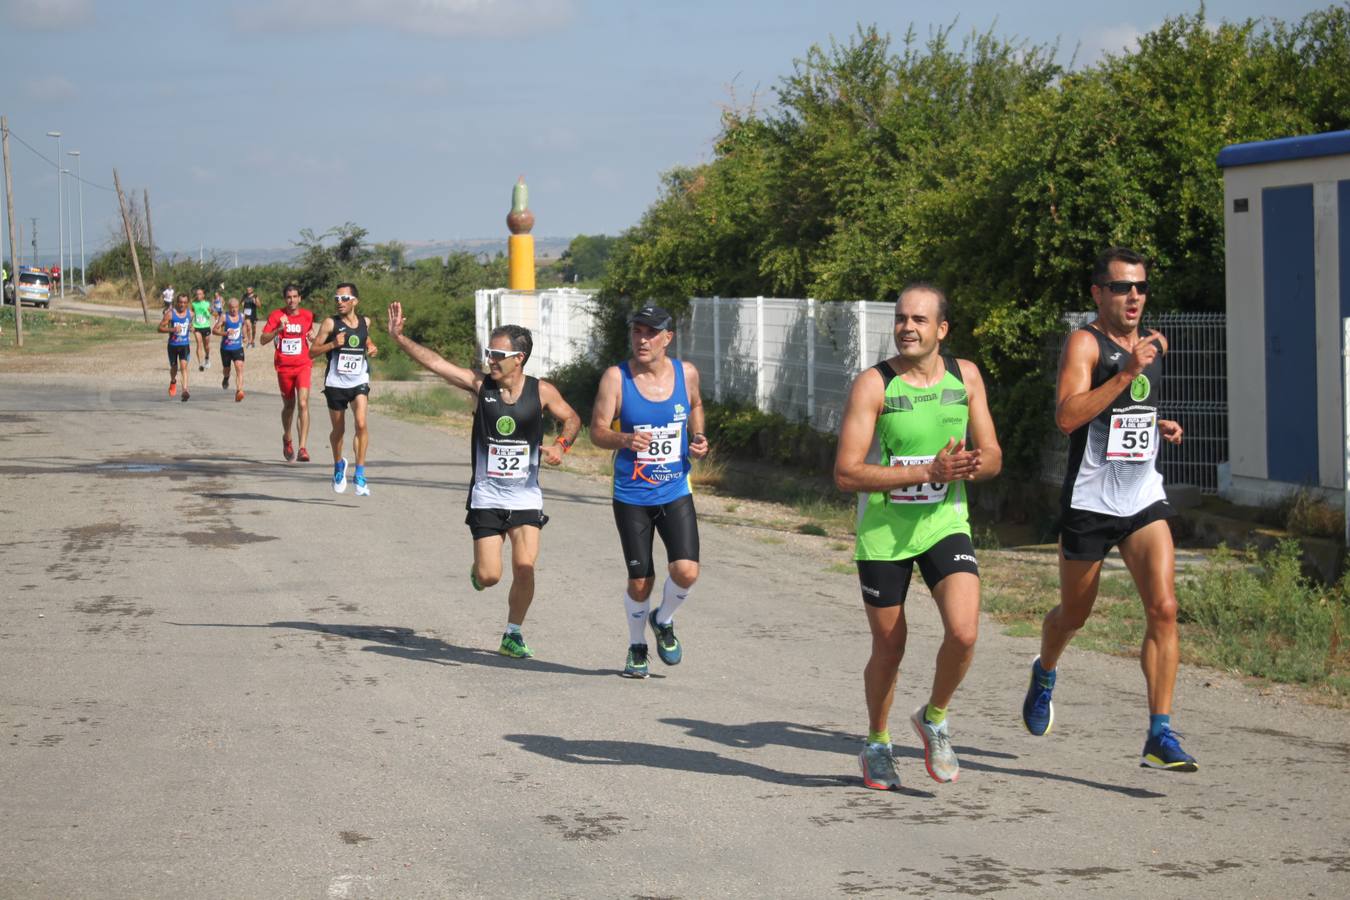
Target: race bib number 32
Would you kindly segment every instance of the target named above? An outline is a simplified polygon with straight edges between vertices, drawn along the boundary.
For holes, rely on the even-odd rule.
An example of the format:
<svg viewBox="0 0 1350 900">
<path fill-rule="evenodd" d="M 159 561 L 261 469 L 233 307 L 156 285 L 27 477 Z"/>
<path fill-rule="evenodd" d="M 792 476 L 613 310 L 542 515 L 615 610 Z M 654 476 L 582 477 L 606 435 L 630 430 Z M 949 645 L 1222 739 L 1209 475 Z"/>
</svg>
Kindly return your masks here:
<svg viewBox="0 0 1350 900">
<path fill-rule="evenodd" d="M 507 479 L 523 479 L 527 477 L 529 466 L 529 445 L 504 445 L 492 443 L 488 445 L 487 475 L 492 478 Z"/>
<path fill-rule="evenodd" d="M 1152 412 L 1118 413 L 1111 416 L 1106 452 L 1106 458 L 1133 461 L 1151 461 L 1156 457 L 1157 449 L 1156 414 Z"/>
<path fill-rule="evenodd" d="M 892 489 L 889 497 L 891 503 L 923 504 L 934 504 L 943 502 L 947 497 L 948 485 L 944 483 L 924 483 Z M 933 461 L 934 456 L 922 457 L 892 457 L 890 465 L 897 466 L 927 465 Z"/>
</svg>

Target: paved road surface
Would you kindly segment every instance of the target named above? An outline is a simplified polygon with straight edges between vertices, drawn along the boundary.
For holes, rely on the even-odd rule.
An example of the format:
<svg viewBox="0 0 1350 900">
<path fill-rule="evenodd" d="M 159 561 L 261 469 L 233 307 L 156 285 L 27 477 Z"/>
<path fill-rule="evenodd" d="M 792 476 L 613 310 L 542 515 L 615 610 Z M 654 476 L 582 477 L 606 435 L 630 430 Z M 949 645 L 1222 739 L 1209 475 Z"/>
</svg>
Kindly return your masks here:
<svg viewBox="0 0 1350 900">
<path fill-rule="evenodd" d="M 823 539 L 711 524 L 704 527 L 705 576 L 678 620 L 686 661 L 641 683 L 618 678 L 626 646 L 620 561 L 604 483 L 551 472 L 537 603 L 525 626 L 537 660 L 509 662 L 494 653 L 506 612 L 504 587 L 477 595 L 467 587 L 470 544 L 462 522 L 467 452 L 462 439 L 374 414 L 370 499 L 331 493 L 324 465 L 280 462 L 275 394 L 255 391 L 239 406 L 209 382 L 186 404 L 168 400 L 148 375 L 116 382 L 0 375 L 0 603 L 0 897 L 741 897 L 1001 893 L 1007 896 L 1344 896 L 1350 892 L 1350 716 L 1266 695 L 1218 673 L 1184 669 L 1176 719 L 1204 768 L 1191 776 L 1137 768 L 1145 716 L 1136 662 L 1071 650 L 1062 667 L 1055 735 L 1033 740 L 1016 715 L 1034 642 L 985 629 L 975 665 L 951 713 L 964 775 L 954 786 L 928 781 L 904 716 L 924 698 L 939 628 L 923 590 L 912 597 L 912 643 L 894 721 L 905 789 L 883 794 L 861 788 L 854 759 L 865 724 L 859 673 L 868 641 L 854 580 L 829 568 L 845 556 Z M 322 426 L 310 448 L 325 460 Z"/>
</svg>

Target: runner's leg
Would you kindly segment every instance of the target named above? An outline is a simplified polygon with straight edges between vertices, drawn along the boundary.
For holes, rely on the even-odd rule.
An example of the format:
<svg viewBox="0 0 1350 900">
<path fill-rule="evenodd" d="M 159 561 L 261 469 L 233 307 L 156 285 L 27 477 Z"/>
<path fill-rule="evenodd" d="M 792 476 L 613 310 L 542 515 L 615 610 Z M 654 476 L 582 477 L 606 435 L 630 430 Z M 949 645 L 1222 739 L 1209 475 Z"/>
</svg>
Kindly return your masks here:
<svg viewBox="0 0 1350 900">
<path fill-rule="evenodd" d="M 944 638 L 937 655 L 935 673 L 929 703 L 936 708 L 944 711 L 949 705 L 958 687 L 968 670 L 973 658 L 978 629 L 980 598 L 980 576 L 965 572 L 955 572 L 942 579 L 932 591 L 944 626 Z"/>
<path fill-rule="evenodd" d="M 1060 559 L 1060 603 L 1046 615 L 1043 621 L 1040 666 L 1047 673 L 1056 668 L 1059 657 L 1074 635 L 1083 625 L 1091 613 L 1097 595 L 1102 560 L 1070 560 L 1065 558 L 1061 546 Z"/>
<path fill-rule="evenodd" d="M 298 425 L 299 438 L 298 443 L 299 448 L 307 448 L 307 440 L 310 423 L 309 403 L 310 395 L 309 387 L 302 386 L 297 388 L 296 397 L 299 418 Z"/>
<path fill-rule="evenodd" d="M 888 732 L 888 717 L 893 701 L 894 691 L 907 638 L 907 629 L 903 603 L 888 607 L 865 606 L 871 637 L 871 652 L 864 670 L 865 695 L 871 732 L 879 734 Z"/>
<path fill-rule="evenodd" d="M 480 585 L 485 588 L 495 585 L 502 579 L 502 550 L 504 543 L 504 535 L 492 535 L 474 540 L 474 574 Z"/>
<path fill-rule="evenodd" d="M 1177 627 L 1177 604 L 1175 594 L 1175 554 L 1170 528 L 1165 519 L 1150 523 L 1122 540 L 1119 546 L 1122 557 L 1132 575 L 1143 602 L 1146 619 L 1146 629 L 1141 652 L 1141 664 L 1146 680 L 1150 713 L 1156 715 L 1170 715 L 1179 661 L 1179 635 Z"/>
<path fill-rule="evenodd" d="M 329 412 L 331 425 L 330 440 L 333 456 L 333 461 L 335 465 L 342 459 L 342 453 L 345 431 L 345 411 L 329 408 Z"/>
<path fill-rule="evenodd" d="M 368 402 L 368 396 L 358 394 L 351 402 L 354 419 L 354 431 L 353 444 L 356 466 L 364 467 L 369 440 L 367 424 Z"/>
<path fill-rule="evenodd" d="M 512 579 L 508 599 L 508 623 L 521 626 L 534 597 L 535 583 L 535 564 L 538 558 L 540 529 L 532 525 L 510 527 L 506 533 L 511 542 L 512 566 Z"/>
</svg>

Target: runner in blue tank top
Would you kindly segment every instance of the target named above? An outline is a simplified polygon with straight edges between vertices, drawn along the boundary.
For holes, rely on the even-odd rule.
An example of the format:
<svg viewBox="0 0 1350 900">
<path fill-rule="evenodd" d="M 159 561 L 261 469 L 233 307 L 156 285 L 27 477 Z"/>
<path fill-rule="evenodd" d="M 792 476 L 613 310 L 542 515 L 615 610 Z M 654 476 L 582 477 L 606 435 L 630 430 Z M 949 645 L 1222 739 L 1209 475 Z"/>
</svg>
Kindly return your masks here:
<svg viewBox="0 0 1350 900">
<path fill-rule="evenodd" d="M 212 329 L 213 333 L 221 337 L 220 354 L 223 372 L 222 389 L 228 390 L 231 372 L 234 371 L 236 388 L 235 401 L 240 403 L 244 398 L 243 383 L 244 353 L 244 340 L 247 320 L 241 311 L 240 302 L 237 297 L 231 297 L 228 302 L 228 310 L 217 319 Z"/>
<path fill-rule="evenodd" d="M 188 384 L 188 364 L 191 348 L 191 323 L 192 315 L 188 308 L 188 300 L 186 295 L 180 294 L 175 299 L 173 305 L 165 309 L 157 331 L 169 335 L 167 348 L 171 382 L 168 391 L 170 398 L 177 393 L 178 381 L 181 375 L 183 390 L 181 399 L 184 403 L 189 399 Z"/>
<path fill-rule="evenodd" d="M 631 359 L 606 370 L 601 379 L 590 426 L 591 441 L 598 447 L 615 450 L 613 508 L 628 571 L 624 603 L 628 618 L 630 645 L 623 675 L 635 678 L 648 677 L 647 624 L 655 631 L 659 658 L 668 665 L 679 664 L 683 649 L 674 632 L 673 617 L 699 576 L 699 545 L 696 516 L 688 475 L 692 460 L 708 455 L 697 369 L 692 364 L 666 356 L 673 334 L 673 317 L 661 307 L 646 306 L 630 317 Z M 668 571 L 659 608 L 651 609 L 648 601 L 656 579 L 652 553 L 654 534 L 659 533 L 667 551 Z"/>
</svg>

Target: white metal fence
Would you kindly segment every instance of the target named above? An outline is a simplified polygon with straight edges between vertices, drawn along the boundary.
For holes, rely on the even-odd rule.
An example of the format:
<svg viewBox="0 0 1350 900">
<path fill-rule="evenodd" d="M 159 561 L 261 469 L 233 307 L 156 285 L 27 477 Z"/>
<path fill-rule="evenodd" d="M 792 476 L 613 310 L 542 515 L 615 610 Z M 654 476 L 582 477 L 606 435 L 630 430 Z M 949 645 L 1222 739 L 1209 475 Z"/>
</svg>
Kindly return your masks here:
<svg viewBox="0 0 1350 900">
<path fill-rule="evenodd" d="M 693 297 L 687 315 L 677 324 L 675 355 L 696 364 L 702 376 L 705 395 L 721 402 L 739 400 L 828 432 L 837 430 L 850 383 L 858 372 L 893 354 L 894 304 L 864 301 L 823 303 L 810 299 Z M 1217 493 L 1217 464 L 1228 459 L 1225 315 L 1220 313 L 1168 313 L 1147 318 L 1146 324 L 1168 335 L 1170 346 L 1160 386 L 1162 416 L 1182 422 L 1186 436 L 1180 447 L 1166 446 L 1159 463 L 1166 481 L 1196 484 L 1205 493 Z M 583 356 L 594 356 L 600 342 L 593 326 L 593 293 L 570 290 L 524 293 L 492 290 L 477 292 L 478 332 L 483 344 L 492 328 L 504 323 L 522 324 L 534 333 L 534 372 L 545 373 Z M 1091 314 L 1070 314 L 1065 322 L 1073 328 L 1090 320 Z"/>
</svg>

